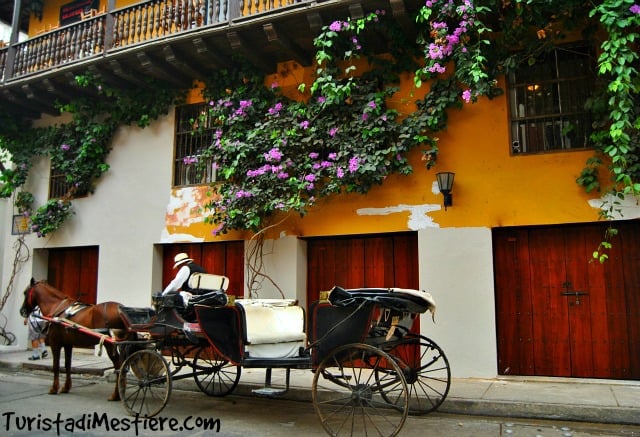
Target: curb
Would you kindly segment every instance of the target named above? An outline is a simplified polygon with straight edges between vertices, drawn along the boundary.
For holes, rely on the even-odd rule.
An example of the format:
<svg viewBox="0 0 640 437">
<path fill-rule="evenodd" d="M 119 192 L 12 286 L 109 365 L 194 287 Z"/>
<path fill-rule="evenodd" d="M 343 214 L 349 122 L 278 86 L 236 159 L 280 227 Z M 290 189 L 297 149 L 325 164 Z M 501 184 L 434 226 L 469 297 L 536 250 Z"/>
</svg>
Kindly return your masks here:
<svg viewBox="0 0 640 437">
<path fill-rule="evenodd" d="M 640 425 L 640 416 L 637 409 L 618 407 L 570 405 L 562 404 L 529 403 L 497 401 L 480 401 L 448 397 L 438 409 L 440 413 L 482 416 L 504 417 L 526 419 L 537 419 L 584 422 L 623 425 Z"/>
</svg>

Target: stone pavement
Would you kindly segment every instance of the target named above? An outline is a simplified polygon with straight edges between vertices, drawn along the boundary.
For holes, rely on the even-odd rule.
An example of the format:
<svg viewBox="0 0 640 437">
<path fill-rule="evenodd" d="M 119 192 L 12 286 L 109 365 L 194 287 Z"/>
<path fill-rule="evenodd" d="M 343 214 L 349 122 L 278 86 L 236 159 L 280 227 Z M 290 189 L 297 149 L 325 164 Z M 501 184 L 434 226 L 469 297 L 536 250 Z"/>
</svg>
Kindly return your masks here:
<svg viewBox="0 0 640 437">
<path fill-rule="evenodd" d="M 446 413 L 575 421 L 640 425 L 640 381 L 625 381 L 569 378 L 517 377 L 499 377 L 493 379 L 453 378 L 447 398 L 438 411 Z M 83 375 L 105 378 L 105 382 L 114 380 L 113 368 L 106 355 L 96 356 L 92 350 L 74 349 L 72 369 L 76 376 Z M 29 361 L 30 350 L 0 349 L 0 368 L 10 368 L 19 371 L 51 371 L 52 362 L 50 357 L 36 361 Z M 289 391 L 281 397 L 294 400 L 311 401 L 311 390 L 313 374 L 311 370 L 292 370 Z M 264 384 L 265 369 L 242 369 L 239 385 L 233 393 L 239 395 L 252 395 L 252 389 L 259 388 Z M 192 378 L 174 381 L 174 388 L 181 390 L 198 390 Z M 272 386 L 284 385 L 284 369 L 273 369 Z"/>
</svg>

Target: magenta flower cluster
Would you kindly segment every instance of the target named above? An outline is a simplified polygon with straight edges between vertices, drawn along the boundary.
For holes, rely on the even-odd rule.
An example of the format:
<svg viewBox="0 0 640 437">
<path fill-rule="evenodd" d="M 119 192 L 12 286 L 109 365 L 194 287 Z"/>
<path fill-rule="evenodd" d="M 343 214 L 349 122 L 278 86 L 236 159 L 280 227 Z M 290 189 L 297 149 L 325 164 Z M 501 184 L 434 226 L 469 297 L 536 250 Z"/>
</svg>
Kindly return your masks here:
<svg viewBox="0 0 640 437">
<path fill-rule="evenodd" d="M 226 95 L 209 105 L 209 116 L 216 130 L 209 149 L 211 159 L 219 164 L 217 185 L 212 189 L 214 199 L 208 207 L 213 213 L 206 219 L 217 226 L 213 234 L 233 229 L 260 229 L 272 214 L 284 211 L 294 211 L 304 214 L 319 198 L 342 192 L 366 193 L 373 184 L 380 183 L 389 174 L 405 170 L 401 156 L 406 147 L 403 142 L 396 143 L 400 131 L 395 121 L 396 111 L 386 108 L 385 101 L 393 91 L 377 89 L 370 81 L 360 84 L 354 75 L 353 93 L 346 96 L 337 86 L 313 88 L 308 101 L 289 100 L 275 84 L 270 87 L 256 81 L 255 85 L 243 78 L 243 86 L 222 90 Z M 332 47 L 333 38 L 341 38 L 350 47 L 349 54 L 360 46 L 358 26 L 352 20 L 332 22 L 325 31 L 327 47 Z M 332 58 L 330 49 L 327 53 L 328 60 Z"/>
<path fill-rule="evenodd" d="M 425 6 L 438 14 L 438 18 L 433 20 L 429 24 L 432 41 L 425 47 L 425 58 L 427 62 L 424 71 L 432 75 L 446 73 L 446 65 L 454 56 L 463 57 L 469 54 L 465 43 L 468 39 L 467 34 L 473 27 L 476 21 L 476 14 L 472 0 L 462 0 L 460 4 L 456 4 L 456 0 L 427 0 Z M 469 103 L 472 98 L 472 91 L 468 89 L 463 92 L 462 97 L 465 102 Z M 456 22 L 455 26 L 452 31 L 448 23 Z"/>
<path fill-rule="evenodd" d="M 183 162 L 185 165 L 189 165 L 194 164 L 198 162 L 198 157 L 194 156 L 186 156 L 183 158 Z"/>
</svg>

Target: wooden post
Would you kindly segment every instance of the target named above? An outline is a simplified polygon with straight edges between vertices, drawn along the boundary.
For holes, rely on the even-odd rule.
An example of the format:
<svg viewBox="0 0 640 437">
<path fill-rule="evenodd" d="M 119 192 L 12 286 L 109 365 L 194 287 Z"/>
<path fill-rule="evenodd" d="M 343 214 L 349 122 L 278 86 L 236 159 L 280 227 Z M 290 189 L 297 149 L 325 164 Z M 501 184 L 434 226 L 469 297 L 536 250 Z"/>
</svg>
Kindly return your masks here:
<svg viewBox="0 0 640 437">
<path fill-rule="evenodd" d="M 5 73 L 4 80 L 5 82 L 13 77 L 14 64 L 16 53 L 16 48 L 15 46 L 18 41 L 19 33 L 21 5 L 21 0 L 14 0 L 14 8 L 13 12 L 11 32 L 5 67 Z"/>
<path fill-rule="evenodd" d="M 112 12 L 115 8 L 115 0 L 108 0 L 107 5 L 105 23 L 105 31 L 104 50 L 105 54 L 110 49 L 113 47 L 114 37 L 114 23 L 115 21 Z"/>
</svg>

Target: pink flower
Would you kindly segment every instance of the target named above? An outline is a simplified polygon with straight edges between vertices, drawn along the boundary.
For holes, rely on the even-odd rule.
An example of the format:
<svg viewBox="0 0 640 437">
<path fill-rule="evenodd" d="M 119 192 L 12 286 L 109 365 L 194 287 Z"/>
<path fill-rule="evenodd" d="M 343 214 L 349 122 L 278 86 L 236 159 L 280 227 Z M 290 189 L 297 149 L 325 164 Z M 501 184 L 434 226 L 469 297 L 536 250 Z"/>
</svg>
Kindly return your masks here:
<svg viewBox="0 0 640 437">
<path fill-rule="evenodd" d="M 470 89 L 466 89 L 462 94 L 462 97 L 465 102 L 468 103 L 471 101 L 472 96 L 471 91 Z"/>
<path fill-rule="evenodd" d="M 274 162 L 279 162 L 282 158 L 282 153 L 279 149 L 274 147 L 267 153 L 263 155 L 266 161 L 269 162 L 276 161 Z"/>
<path fill-rule="evenodd" d="M 268 112 L 270 115 L 274 115 L 278 114 L 281 109 L 283 108 L 283 104 L 281 102 L 277 102 L 273 107 L 269 108 Z"/>
<path fill-rule="evenodd" d="M 331 31 L 338 32 L 341 30 L 342 24 L 340 21 L 335 21 L 330 24 L 329 28 Z"/>
<path fill-rule="evenodd" d="M 358 157 L 354 157 L 349 160 L 349 172 L 352 173 L 356 172 L 358 170 L 360 162 L 360 158 Z"/>
</svg>

